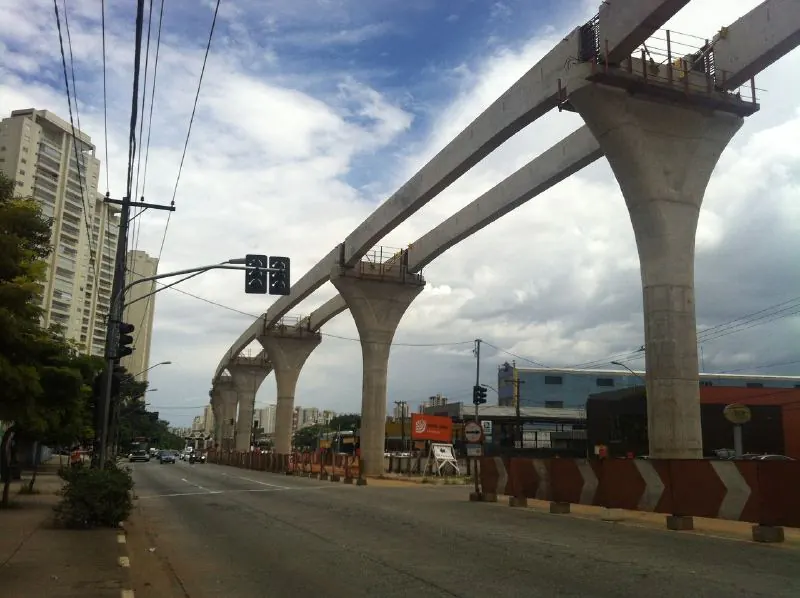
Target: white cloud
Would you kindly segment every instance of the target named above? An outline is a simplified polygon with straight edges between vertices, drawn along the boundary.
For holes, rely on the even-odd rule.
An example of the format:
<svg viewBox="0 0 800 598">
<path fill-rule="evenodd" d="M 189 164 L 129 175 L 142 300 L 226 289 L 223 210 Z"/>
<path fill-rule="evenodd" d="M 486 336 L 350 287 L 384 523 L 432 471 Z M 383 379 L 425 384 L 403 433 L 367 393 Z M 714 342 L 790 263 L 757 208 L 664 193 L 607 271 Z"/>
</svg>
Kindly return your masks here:
<svg viewBox="0 0 800 598">
<path fill-rule="evenodd" d="M 329 18 L 331 35 L 386 21 L 384 12 L 354 21 L 348 2 L 315 4 L 278 2 L 265 11 L 259 3 L 240 2 L 225 9 L 214 43 L 160 268 L 162 272 L 255 252 L 290 255 L 295 280 L 339 242 L 385 198 L 537 61 L 566 31 L 595 12 L 597 2 L 575 3 L 573 13 L 536 39 L 507 41 L 477 62 L 467 60 L 447 72 L 428 70 L 423 75 L 449 93 L 414 98 L 414 112 L 396 99 L 411 90 L 384 90 L 355 70 L 298 67 L 266 37 L 315 30 Z M 476 338 L 547 364 L 576 364 L 635 349 L 643 343 L 638 260 L 630 224 L 617 184 L 602 160 L 450 250 L 424 271 L 429 284 L 405 316 L 395 338 L 399 343 L 446 343 Z M 709 186 L 698 232 L 697 289 L 699 324 L 713 325 L 800 294 L 797 269 L 800 210 L 796 201 L 800 160 L 795 143 L 800 127 L 794 80 L 800 58 L 795 51 L 758 79 L 764 93 L 762 111 L 750 118 L 724 156 Z M 172 291 L 158 294 L 152 360 L 171 360 L 173 365 L 153 370 L 154 406 L 206 404 L 209 381 L 218 359 L 252 320 Z M 148 201 L 167 203 L 171 198 L 208 31 L 182 30 L 177 21 L 165 20 L 146 192 Z M 32 105 L 67 116 L 51 6 L 42 0 L 21 3 L 1 0 L 0 48 L 12 48 L 17 58 L 0 64 L 0 113 Z M 553 112 L 510 140 L 383 241 L 388 246 L 405 246 L 582 124 L 576 114 Z M 475 370 L 469 344 L 437 347 L 394 346 L 390 368 L 390 399 L 417 401 L 438 392 L 465 399 Z M 360 344 L 328 336 L 310 358 L 300 378 L 296 404 L 358 410 L 361 391 Z M 718 370 L 783 361 L 795 353 L 798 319 L 787 318 L 703 345 L 707 369 Z M 79 81 L 82 127 L 92 135 L 102 158 L 103 119 L 97 5 L 79 1 L 70 17 Z M 118 14 L 109 23 L 110 157 L 112 195 L 122 195 L 130 97 L 131 33 Z M 255 315 L 265 311 L 270 299 L 244 295 L 240 273 L 219 272 L 195 278 L 180 288 Z M 707 37 L 755 5 L 755 0 L 720 3 L 695 0 L 669 25 L 676 30 Z M 157 212 L 143 216 L 139 247 L 157 254 L 166 216 Z M 324 333 L 357 338 L 351 315 L 344 313 L 325 327 Z M 491 383 L 495 365 L 510 357 L 485 347 L 483 377 Z M 297 313 L 307 313 L 334 294 L 329 284 L 301 305 Z M 274 398 L 274 377 L 263 383 L 259 403 Z M 207 28 L 212 9 L 206 5 L 191 22 Z M 190 411 L 165 409 L 162 413 L 185 423 Z M 176 20 L 188 6 L 177 3 L 168 7 Z M 436 116 L 426 121 L 415 118 L 423 109 Z"/>
</svg>

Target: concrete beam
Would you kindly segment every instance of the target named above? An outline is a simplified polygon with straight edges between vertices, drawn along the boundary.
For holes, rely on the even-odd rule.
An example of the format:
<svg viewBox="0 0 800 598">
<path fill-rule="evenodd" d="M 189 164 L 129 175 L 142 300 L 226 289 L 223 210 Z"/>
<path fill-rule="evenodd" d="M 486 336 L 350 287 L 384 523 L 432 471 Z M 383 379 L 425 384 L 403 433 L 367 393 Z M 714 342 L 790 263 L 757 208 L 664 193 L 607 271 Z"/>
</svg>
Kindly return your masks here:
<svg viewBox="0 0 800 598">
<path fill-rule="evenodd" d="M 630 56 L 632 52 L 685 6 L 690 0 L 613 0 L 601 4 L 599 11 L 599 31 L 600 53 L 605 56 L 608 50 L 607 63 L 616 64 Z"/>
<path fill-rule="evenodd" d="M 438 226 L 412 243 L 408 253 L 408 271 L 415 273 L 453 246 L 588 165 L 602 156 L 599 144 L 585 125 L 536 158 Z M 303 325 L 312 330 L 318 330 L 331 319 L 347 309 L 347 303 L 340 295 L 328 301 L 312 313 Z"/>
<path fill-rule="evenodd" d="M 584 126 L 577 130 L 488 191 L 413 243 L 408 251 L 408 270 L 416 273 L 451 247 L 505 215 L 601 157 L 603 152 L 589 129 Z"/>
<path fill-rule="evenodd" d="M 714 61 L 716 72 L 716 83 L 726 90 L 735 89 L 785 55 L 800 44 L 800 3 L 796 0 L 767 0 L 727 27 L 715 37 L 714 50 Z"/>
<path fill-rule="evenodd" d="M 557 104 L 559 79 L 564 77 L 571 57 L 577 56 L 579 31 L 577 27 L 479 116 L 394 194 L 390 197 L 345 239 L 344 266 L 353 266 L 385 235 L 421 208 L 500 145 L 519 131 L 545 114 Z M 338 262 L 338 246 L 292 286 L 290 295 L 278 299 L 267 311 L 266 324 L 268 328 L 316 289 L 329 280 L 330 271 Z"/>
<path fill-rule="evenodd" d="M 270 328 L 274 325 L 295 306 L 329 280 L 330 271 L 338 261 L 341 246 L 337 246 L 297 281 L 292 284 L 289 295 L 281 297 L 270 306 L 265 317 L 265 327 Z M 247 341 L 252 342 L 255 335 Z"/>
</svg>

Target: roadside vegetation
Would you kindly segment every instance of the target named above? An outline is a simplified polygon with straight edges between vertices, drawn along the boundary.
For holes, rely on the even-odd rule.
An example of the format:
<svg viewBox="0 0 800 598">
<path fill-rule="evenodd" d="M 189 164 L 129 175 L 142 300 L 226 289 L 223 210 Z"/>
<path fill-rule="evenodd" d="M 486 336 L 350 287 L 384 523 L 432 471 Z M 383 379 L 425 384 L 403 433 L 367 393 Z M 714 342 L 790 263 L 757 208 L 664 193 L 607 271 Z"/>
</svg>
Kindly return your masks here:
<svg viewBox="0 0 800 598">
<path fill-rule="evenodd" d="M 0 390 L 0 479 L 2 483 L 1 509 L 10 506 L 10 486 L 13 479 L 19 478 L 20 456 L 24 453 L 26 465 L 32 469 L 30 477 L 20 490 L 20 494 L 33 494 L 43 446 L 71 451 L 74 447 L 92 447 L 99 427 L 96 390 L 104 364 L 102 359 L 87 354 L 87 349 L 65 338 L 63 327 L 56 325 L 43 326 L 42 296 L 51 248 L 52 220 L 44 216 L 36 200 L 14 196 L 15 182 L 0 173 Z M 56 515 L 66 526 L 116 525 L 130 514 L 132 482 L 129 472 L 112 462 L 92 468 L 82 462 L 60 472 L 65 483 Z M 147 386 L 123 370 L 118 373 L 120 377 L 119 393 L 114 398 L 110 426 L 114 452 L 127 450 L 133 438 L 142 437 L 166 447 L 182 446 L 156 413 L 147 411 L 143 399 Z"/>
</svg>

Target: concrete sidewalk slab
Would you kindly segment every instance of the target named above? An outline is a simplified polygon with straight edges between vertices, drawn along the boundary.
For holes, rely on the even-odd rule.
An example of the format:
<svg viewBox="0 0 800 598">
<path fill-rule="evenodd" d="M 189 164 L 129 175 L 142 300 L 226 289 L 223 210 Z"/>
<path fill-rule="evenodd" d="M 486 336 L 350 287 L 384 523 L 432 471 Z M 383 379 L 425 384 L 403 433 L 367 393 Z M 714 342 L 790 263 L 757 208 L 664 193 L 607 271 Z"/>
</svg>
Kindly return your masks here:
<svg viewBox="0 0 800 598">
<path fill-rule="evenodd" d="M 29 598 L 33 597 L 52 598 L 119 597 L 123 589 L 129 587 L 129 570 L 120 566 L 119 557 L 125 555 L 126 547 L 117 540 L 120 530 L 111 529 L 91 530 L 74 530 L 58 529 L 54 526 L 53 509 L 59 499 L 57 492 L 63 483 L 54 472 L 45 470 L 38 477 L 34 487 L 40 494 L 26 495 L 17 493 L 21 484 L 27 485 L 27 480 L 12 484 L 12 508 L 0 511 L 0 595 L 4 598 Z"/>
</svg>

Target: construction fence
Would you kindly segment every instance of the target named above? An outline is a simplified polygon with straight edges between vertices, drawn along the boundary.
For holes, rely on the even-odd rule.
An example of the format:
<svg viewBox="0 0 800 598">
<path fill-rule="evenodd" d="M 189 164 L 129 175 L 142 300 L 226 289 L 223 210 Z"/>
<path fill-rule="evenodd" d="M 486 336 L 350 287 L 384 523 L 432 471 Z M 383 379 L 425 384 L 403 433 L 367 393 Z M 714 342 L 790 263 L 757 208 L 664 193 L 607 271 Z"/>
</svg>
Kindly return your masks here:
<svg viewBox="0 0 800 598">
<path fill-rule="evenodd" d="M 480 481 L 483 494 L 502 495 L 562 503 L 568 503 L 660 513 L 671 515 L 715 518 L 754 523 L 763 526 L 800 527 L 800 461 L 713 460 L 709 459 L 683 460 L 627 459 L 546 459 L 486 457 L 480 459 Z"/>
</svg>

